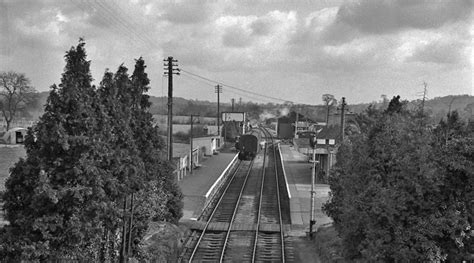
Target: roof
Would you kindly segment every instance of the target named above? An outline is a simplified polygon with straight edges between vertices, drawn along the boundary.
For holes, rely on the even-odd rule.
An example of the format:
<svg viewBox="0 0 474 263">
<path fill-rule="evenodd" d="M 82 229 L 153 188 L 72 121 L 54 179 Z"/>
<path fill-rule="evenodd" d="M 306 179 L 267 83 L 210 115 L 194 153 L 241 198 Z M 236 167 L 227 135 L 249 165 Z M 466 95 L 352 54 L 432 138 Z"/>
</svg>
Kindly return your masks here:
<svg viewBox="0 0 474 263">
<path fill-rule="evenodd" d="M 292 123 L 296 121 L 296 112 L 292 111 L 286 116 L 283 116 L 277 119 L 281 123 Z M 315 123 L 315 121 L 299 113 L 298 114 L 298 121 L 301 122 L 306 122 Z"/>
<path fill-rule="evenodd" d="M 336 141 L 340 140 L 341 135 L 340 126 L 338 125 L 333 125 L 331 126 L 327 126 L 322 128 L 317 135 L 317 138 L 322 139 L 336 139 Z"/>
<path fill-rule="evenodd" d="M 26 128 L 18 127 L 14 128 L 12 128 L 5 133 L 13 132 L 21 130 L 28 130 Z"/>
</svg>

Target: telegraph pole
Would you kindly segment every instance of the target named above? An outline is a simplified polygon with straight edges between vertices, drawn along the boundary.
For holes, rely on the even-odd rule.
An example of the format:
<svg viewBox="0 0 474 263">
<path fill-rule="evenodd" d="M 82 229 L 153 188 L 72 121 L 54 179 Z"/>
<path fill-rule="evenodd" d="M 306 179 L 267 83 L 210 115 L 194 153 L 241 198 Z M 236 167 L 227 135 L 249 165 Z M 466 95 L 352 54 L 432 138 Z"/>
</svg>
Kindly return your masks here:
<svg viewBox="0 0 474 263">
<path fill-rule="evenodd" d="M 345 119 L 344 121 L 345 115 L 345 106 L 347 105 L 345 101 L 345 97 L 342 97 L 341 110 L 341 132 L 342 140 L 340 141 L 344 141 L 344 137 L 345 123 Z"/>
<path fill-rule="evenodd" d="M 420 126 L 423 127 L 424 123 L 424 109 L 426 97 L 427 89 L 428 84 L 425 82 L 423 82 L 423 86 L 424 86 L 422 102 L 420 112 Z M 451 109 L 451 104 L 450 107 Z"/>
<path fill-rule="evenodd" d="M 297 110 L 295 111 L 296 115 L 295 126 L 295 130 L 294 137 L 296 138 L 298 137 L 298 133 L 296 132 L 298 132 L 298 128 L 299 114 Z"/>
<path fill-rule="evenodd" d="M 232 111 L 234 111 L 234 105 L 235 99 L 233 98 L 231 99 Z"/>
<path fill-rule="evenodd" d="M 165 75 L 168 75 L 168 132 L 167 130 L 168 138 L 168 161 L 172 161 L 173 153 L 173 149 L 172 142 L 173 144 L 172 135 L 172 116 L 173 94 L 173 74 L 179 75 L 180 70 L 174 62 L 178 62 L 179 61 L 173 59 L 171 56 L 164 60 L 165 64 L 164 63 L 165 69 Z"/>
<path fill-rule="evenodd" d="M 314 206 L 315 200 L 314 202 L 315 196 L 315 186 L 316 168 L 316 164 L 320 162 L 315 160 L 315 156 L 316 156 L 315 152 L 316 144 L 316 137 L 315 140 L 315 144 L 312 150 L 312 171 L 311 182 L 311 186 L 310 213 L 310 227 L 309 234 L 312 239 L 313 237 L 313 225 L 316 223 L 314 211 Z"/>
<path fill-rule="evenodd" d="M 215 93 L 217 93 L 217 126 L 218 136 L 220 137 L 220 104 L 220 93 L 222 93 L 222 87 L 218 84 L 219 85 L 215 86 Z"/>
<path fill-rule="evenodd" d="M 421 109 L 421 116 L 423 117 L 424 112 L 424 108 L 426 97 L 427 87 L 427 83 L 425 82 L 423 82 L 424 89 L 423 91 L 423 95 Z"/>
<path fill-rule="evenodd" d="M 197 117 L 200 115 L 191 115 L 190 121 L 191 121 L 190 139 L 190 146 L 191 150 L 190 157 L 190 174 L 194 173 L 193 172 L 193 117 Z"/>
</svg>

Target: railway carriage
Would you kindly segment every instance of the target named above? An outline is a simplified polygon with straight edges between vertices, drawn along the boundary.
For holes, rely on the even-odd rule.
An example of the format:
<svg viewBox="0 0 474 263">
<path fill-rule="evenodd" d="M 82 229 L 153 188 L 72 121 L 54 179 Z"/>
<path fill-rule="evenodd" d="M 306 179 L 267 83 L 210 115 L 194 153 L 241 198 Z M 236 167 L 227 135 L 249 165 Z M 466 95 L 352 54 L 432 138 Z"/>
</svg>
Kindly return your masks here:
<svg viewBox="0 0 474 263">
<path fill-rule="evenodd" d="M 260 151 L 261 147 L 261 134 L 259 130 L 258 129 L 254 129 L 250 131 L 250 132 L 239 137 L 235 147 L 239 152 L 239 156 L 237 157 L 241 160 L 252 160 L 257 154 Z"/>
</svg>

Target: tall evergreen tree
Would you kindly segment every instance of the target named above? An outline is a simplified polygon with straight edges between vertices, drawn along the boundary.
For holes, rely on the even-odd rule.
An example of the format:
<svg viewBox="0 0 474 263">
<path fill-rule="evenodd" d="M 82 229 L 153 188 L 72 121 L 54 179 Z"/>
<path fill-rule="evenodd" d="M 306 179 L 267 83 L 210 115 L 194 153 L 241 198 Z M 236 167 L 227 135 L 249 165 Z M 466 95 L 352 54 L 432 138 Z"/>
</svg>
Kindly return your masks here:
<svg viewBox="0 0 474 263">
<path fill-rule="evenodd" d="M 58 255 L 75 257 L 84 254 L 90 255 L 97 244 L 97 231 L 100 226 L 96 204 L 101 195 L 99 172 L 95 168 L 94 156 L 90 154 L 95 145 L 91 139 L 93 134 L 97 129 L 97 122 L 94 97 L 94 88 L 91 84 L 90 62 L 86 60 L 85 43 L 81 40 L 77 47 L 72 48 L 65 54 L 66 66 L 59 87 L 53 86 L 45 108 L 45 112 L 36 126 L 29 130 L 25 144 L 27 155 L 26 159 L 22 159 L 12 168 L 10 177 L 6 183 L 5 204 L 6 218 L 10 223 L 7 230 L 11 233 L 7 238 L 14 238 L 8 249 L 2 251 L 7 255 L 16 259 L 45 258 Z"/>
<path fill-rule="evenodd" d="M 137 211 L 141 211 L 148 216 L 147 220 L 160 221 L 164 220 L 176 223 L 182 215 L 182 194 L 173 175 L 172 168 L 166 160 L 164 149 L 164 140 L 159 136 L 158 127 L 153 126 L 152 115 L 149 111 L 151 104 L 149 101 L 149 96 L 145 94 L 149 89 L 149 80 L 145 70 L 146 67 L 143 59 L 139 58 L 136 62 L 134 71 L 131 77 L 131 89 L 130 96 L 132 104 L 130 106 L 132 110 L 133 120 L 131 123 L 136 145 L 141 150 L 139 155 L 144 164 L 148 183 L 137 195 Z M 136 236 L 135 243 L 139 241 L 141 236 L 145 233 L 146 227 L 145 220 L 139 220 L 140 215 L 137 214 L 133 216 L 137 218 Z"/>
<path fill-rule="evenodd" d="M 116 262 L 120 250 L 122 256 L 132 246 L 127 256 L 135 256 L 140 253 L 138 245 L 150 222 L 162 220 L 177 222 L 181 216 L 182 202 L 181 192 L 174 179 L 171 167 L 164 156 L 163 141 L 158 135 L 157 127 L 153 126 L 152 117 L 148 110 L 151 105 L 146 94 L 149 82 L 145 70 L 144 61 L 140 58 L 137 62 L 133 76 L 128 76 L 127 68 L 121 65 L 115 74 L 106 71 L 98 89 L 91 85 L 90 62 L 86 60 L 85 43 L 81 40 L 77 46 L 70 49 L 66 54 L 66 65 L 59 87 L 53 85 L 41 120 L 28 133 L 25 143 L 27 157 L 16 163 L 6 184 L 7 189 L 4 195 L 6 215 L 9 225 L 0 230 L 0 257 L 10 261 L 33 260 L 61 260 L 76 259 L 86 262 Z"/>
</svg>

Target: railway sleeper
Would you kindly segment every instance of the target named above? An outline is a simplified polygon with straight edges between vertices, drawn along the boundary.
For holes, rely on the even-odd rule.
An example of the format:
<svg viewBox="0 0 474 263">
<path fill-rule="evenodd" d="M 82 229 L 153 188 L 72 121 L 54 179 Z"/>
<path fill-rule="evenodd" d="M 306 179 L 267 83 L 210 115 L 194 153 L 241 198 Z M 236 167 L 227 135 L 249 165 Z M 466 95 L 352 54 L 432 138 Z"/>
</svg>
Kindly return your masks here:
<svg viewBox="0 0 474 263">
<path fill-rule="evenodd" d="M 255 231 L 257 228 L 257 224 L 239 223 L 233 223 L 231 231 Z M 216 232 L 227 231 L 229 227 L 229 223 L 219 222 L 210 222 L 207 231 Z M 271 233 L 280 232 L 281 228 L 279 224 L 265 223 L 261 223 L 259 229 L 260 232 L 266 232 Z M 202 231 L 206 223 L 201 221 L 196 221 L 196 223 L 192 224 L 191 229 L 194 230 L 198 230 Z M 289 229 L 285 225 L 283 228 L 284 230 Z"/>
</svg>

